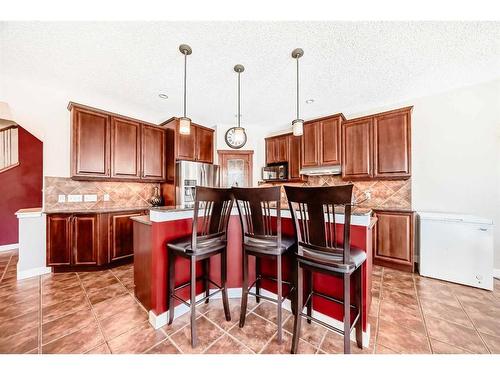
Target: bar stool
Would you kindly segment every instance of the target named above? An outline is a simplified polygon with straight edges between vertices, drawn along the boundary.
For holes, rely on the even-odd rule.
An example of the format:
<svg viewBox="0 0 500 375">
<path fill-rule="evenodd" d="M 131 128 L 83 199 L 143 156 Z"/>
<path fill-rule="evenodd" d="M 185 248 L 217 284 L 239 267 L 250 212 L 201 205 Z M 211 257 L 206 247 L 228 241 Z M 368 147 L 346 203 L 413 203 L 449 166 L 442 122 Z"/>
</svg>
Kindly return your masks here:
<svg viewBox="0 0 500 375">
<path fill-rule="evenodd" d="M 195 305 L 204 302 L 208 303 L 209 298 L 218 292 L 222 292 L 224 312 L 227 321 L 231 321 L 226 283 L 227 273 L 227 228 L 233 202 L 231 189 L 211 188 L 196 186 L 195 193 L 194 213 L 192 227 L 192 234 L 167 244 L 169 273 L 168 282 L 169 326 L 174 320 L 174 298 L 190 307 L 191 337 L 191 344 L 193 348 L 197 346 L 196 321 Z M 178 256 L 190 259 L 190 281 L 175 287 L 175 261 Z M 221 253 L 221 286 L 209 279 L 210 257 Z M 204 281 L 205 296 L 196 302 L 196 283 L 199 279 Z M 177 291 L 190 285 L 190 302 L 186 301 L 176 295 Z M 203 261 L 203 276 L 196 278 L 196 261 Z M 210 283 L 218 287 L 216 291 L 210 294 L 209 289 Z"/>
<path fill-rule="evenodd" d="M 362 250 L 350 247 L 350 229 L 351 203 L 353 184 L 325 187 L 298 187 L 284 186 L 295 227 L 298 245 L 296 257 L 297 277 L 297 305 L 294 316 L 294 328 L 291 351 L 292 355 L 297 352 L 301 325 L 301 317 L 306 317 L 308 322 L 314 321 L 344 336 L 344 354 L 350 354 L 350 335 L 352 328 L 356 326 L 356 340 L 358 347 L 362 348 L 362 324 L 363 318 L 362 297 L 363 293 L 362 280 L 362 265 L 366 259 L 366 253 Z M 312 317 L 312 301 L 314 295 L 344 306 L 343 330 L 334 327 Z M 339 300 L 323 293 L 315 292 L 312 283 L 312 271 L 343 278 L 343 300 Z M 343 236 L 337 239 L 335 211 L 343 208 L 344 213 L 344 227 Z M 308 289 L 305 303 L 303 303 L 303 271 L 307 272 Z M 351 275 L 355 280 L 355 305 L 351 305 L 350 296 Z M 356 311 L 356 315 L 351 325 L 351 308 Z M 307 304 L 307 313 L 303 312 L 303 306 Z"/>
<path fill-rule="evenodd" d="M 277 321 L 278 331 L 277 338 L 278 342 L 282 343 L 282 303 L 289 295 L 293 299 L 294 284 L 290 281 L 284 281 L 282 277 L 282 256 L 287 255 L 293 256 L 293 250 L 296 242 L 293 238 L 282 235 L 281 226 L 281 188 L 278 186 L 262 188 L 232 188 L 233 193 L 239 212 L 243 235 L 242 243 L 243 255 L 243 271 L 242 300 L 239 327 L 244 327 L 247 310 L 248 294 L 255 296 L 258 303 L 261 298 L 277 304 Z M 277 265 L 277 278 L 261 275 L 260 263 L 260 258 L 275 258 Z M 277 299 L 262 295 L 260 291 L 262 279 L 277 281 Z M 248 274 L 248 262 L 250 254 L 256 257 L 256 280 L 249 287 Z M 274 219 L 270 213 L 276 209 L 276 226 L 273 225 Z M 288 286 L 287 294 L 283 296 L 282 288 L 283 284 Z M 249 291 L 255 285 L 255 293 Z"/>
</svg>

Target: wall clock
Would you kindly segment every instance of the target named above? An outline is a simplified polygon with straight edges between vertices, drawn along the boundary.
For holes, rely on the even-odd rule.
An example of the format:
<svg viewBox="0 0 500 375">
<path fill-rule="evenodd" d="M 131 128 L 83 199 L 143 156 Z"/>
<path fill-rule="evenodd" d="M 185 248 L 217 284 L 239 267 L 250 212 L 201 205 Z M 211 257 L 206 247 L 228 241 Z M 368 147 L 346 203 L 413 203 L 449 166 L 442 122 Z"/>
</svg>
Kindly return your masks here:
<svg viewBox="0 0 500 375">
<path fill-rule="evenodd" d="M 228 129 L 225 134 L 225 141 L 228 146 L 233 149 L 239 149 L 243 147 L 246 143 L 247 141 L 247 136 L 245 130 L 241 127 L 233 127 L 229 129 Z"/>
</svg>

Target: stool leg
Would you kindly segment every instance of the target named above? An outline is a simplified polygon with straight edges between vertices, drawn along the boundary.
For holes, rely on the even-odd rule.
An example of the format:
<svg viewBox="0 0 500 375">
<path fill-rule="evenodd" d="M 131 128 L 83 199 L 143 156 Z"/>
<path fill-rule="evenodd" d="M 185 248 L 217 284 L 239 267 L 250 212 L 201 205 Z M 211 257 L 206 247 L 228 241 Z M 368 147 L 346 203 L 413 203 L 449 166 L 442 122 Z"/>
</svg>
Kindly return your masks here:
<svg viewBox="0 0 500 375">
<path fill-rule="evenodd" d="M 197 345 L 197 341 L 196 320 L 196 257 L 191 257 L 190 262 L 190 274 L 191 278 L 190 283 L 190 306 L 191 314 L 190 318 L 191 328 L 191 345 L 194 349 Z"/>
<path fill-rule="evenodd" d="M 296 284 L 297 284 L 296 280 L 297 276 L 297 262 L 294 254 L 292 253 L 293 254 L 289 255 L 290 267 L 291 272 L 290 273 L 290 288 L 295 288 L 293 292 L 293 293 L 290 294 L 291 306 L 292 315 L 295 315 L 296 311 L 296 301 L 297 293 Z"/>
<path fill-rule="evenodd" d="M 294 325 L 293 336 L 292 341 L 291 354 L 297 353 L 301 326 L 301 318 L 302 320 L 301 314 L 303 307 L 303 270 L 299 264 L 297 267 L 297 283 L 296 312 L 294 316 Z"/>
<path fill-rule="evenodd" d="M 168 274 L 169 272 L 168 281 L 168 286 L 169 290 L 168 295 L 169 317 L 168 325 L 171 325 L 174 319 L 174 300 L 173 296 L 175 292 L 175 256 L 172 250 L 168 250 L 168 254 L 167 256 L 169 265 L 168 266 Z"/>
<path fill-rule="evenodd" d="M 259 257 L 256 257 L 255 262 L 256 273 L 256 277 L 255 290 L 257 295 L 260 295 L 260 286 L 261 282 L 259 278 L 261 275 L 261 261 Z M 260 303 L 260 297 L 256 296 L 256 302 L 259 303 Z"/>
<path fill-rule="evenodd" d="M 350 315 L 350 274 L 344 274 L 344 354 L 350 354 L 350 320 L 351 322 Z"/>
<path fill-rule="evenodd" d="M 278 328 L 277 339 L 278 344 L 282 344 L 282 258 L 280 254 L 277 257 L 277 324 Z"/>
<path fill-rule="evenodd" d="M 356 297 L 359 317 L 355 327 L 356 331 L 356 336 L 357 346 L 362 349 L 363 347 L 363 342 L 362 338 L 363 334 L 363 316 L 364 318 L 362 299 L 363 301 L 363 296 L 362 273 L 362 267 L 360 266 L 356 272 Z"/>
<path fill-rule="evenodd" d="M 225 249 L 221 254 L 221 282 L 222 290 L 223 304 L 226 321 L 230 321 L 231 319 L 230 311 L 229 306 L 227 288 L 226 284 L 227 278 L 227 249 Z"/>
<path fill-rule="evenodd" d="M 240 328 L 244 327 L 247 310 L 248 290 L 248 256 L 246 252 L 244 250 L 243 257 L 243 273 L 242 294 L 241 309 L 239 326 Z"/>
<path fill-rule="evenodd" d="M 312 271 L 308 270 L 306 274 L 307 276 L 308 292 L 308 296 L 313 290 L 313 275 Z M 312 297 L 308 299 L 307 310 L 307 314 L 308 316 L 312 316 L 312 312 L 313 296 L 310 296 Z M 307 323 L 311 325 L 311 319 L 307 318 Z"/>
<path fill-rule="evenodd" d="M 210 293 L 209 286 L 210 258 L 208 258 L 203 261 L 203 263 L 204 281 L 205 297 L 208 297 Z M 205 301 L 206 305 L 207 304 L 209 303 L 209 299 L 207 298 Z"/>
</svg>

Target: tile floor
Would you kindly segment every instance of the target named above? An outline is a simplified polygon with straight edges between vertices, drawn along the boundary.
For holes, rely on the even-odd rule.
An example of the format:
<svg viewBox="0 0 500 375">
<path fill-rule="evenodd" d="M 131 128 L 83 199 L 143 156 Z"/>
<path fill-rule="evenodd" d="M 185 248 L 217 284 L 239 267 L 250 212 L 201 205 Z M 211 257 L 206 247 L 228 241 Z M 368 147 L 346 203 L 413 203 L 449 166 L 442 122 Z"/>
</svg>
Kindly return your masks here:
<svg viewBox="0 0 500 375">
<path fill-rule="evenodd" d="M 177 318 L 172 325 L 154 331 L 148 323 L 147 313 L 133 296 L 133 272 L 131 264 L 106 271 L 56 274 L 16 281 L 17 252 L 0 252 L 0 353 L 87 353 L 91 354 L 130 353 L 289 353 L 293 320 L 289 312 L 285 312 L 284 341 L 280 346 L 276 341 L 275 308 L 271 303 L 265 302 L 257 305 L 253 298 L 249 302 L 250 311 L 243 329 L 238 328 L 239 300 L 230 300 L 233 321 L 225 322 L 221 300 L 215 300 L 199 307 L 198 327 L 199 345 L 194 351 L 189 344 L 190 333 L 187 315 Z M 374 267 L 373 278 L 373 300 L 369 318 L 371 329 L 370 347 L 360 350 L 353 344 L 353 353 L 500 353 L 500 281 L 495 279 L 495 292 L 490 292 L 424 278 L 386 268 Z M 301 353 L 343 353 L 342 337 L 316 324 L 304 324 L 299 348 Z"/>
</svg>

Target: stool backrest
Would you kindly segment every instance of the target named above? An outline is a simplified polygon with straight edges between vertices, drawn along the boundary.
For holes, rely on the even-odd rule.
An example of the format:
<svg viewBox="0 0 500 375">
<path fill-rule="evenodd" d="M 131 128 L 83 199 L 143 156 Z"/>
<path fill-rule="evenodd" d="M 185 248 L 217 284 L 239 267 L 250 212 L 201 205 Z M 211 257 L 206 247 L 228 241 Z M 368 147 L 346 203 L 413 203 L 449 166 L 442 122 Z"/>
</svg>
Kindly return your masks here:
<svg viewBox="0 0 500 375">
<path fill-rule="evenodd" d="M 279 185 L 274 187 L 250 188 L 243 188 L 233 187 L 232 191 L 238 209 L 242 227 L 243 235 L 243 241 L 246 238 L 261 240 L 271 241 L 275 242 L 277 247 L 281 248 L 281 189 Z M 276 210 L 276 226 L 272 226 L 273 216 L 271 215 L 272 210 Z"/>
<path fill-rule="evenodd" d="M 196 185 L 195 192 L 194 214 L 192 226 L 192 247 L 193 251 L 218 239 L 226 240 L 227 228 L 233 204 L 231 189 L 202 187 Z"/>
<path fill-rule="evenodd" d="M 353 185 L 348 183 L 347 185 L 332 186 L 326 187 L 299 187 L 285 186 L 285 190 L 296 231 L 297 240 L 298 246 L 313 252 L 333 253 L 342 256 L 344 264 L 350 262 L 350 230 L 351 204 Z M 342 238 L 337 238 L 335 212 L 340 210 L 344 215 L 344 229 Z"/>
</svg>

